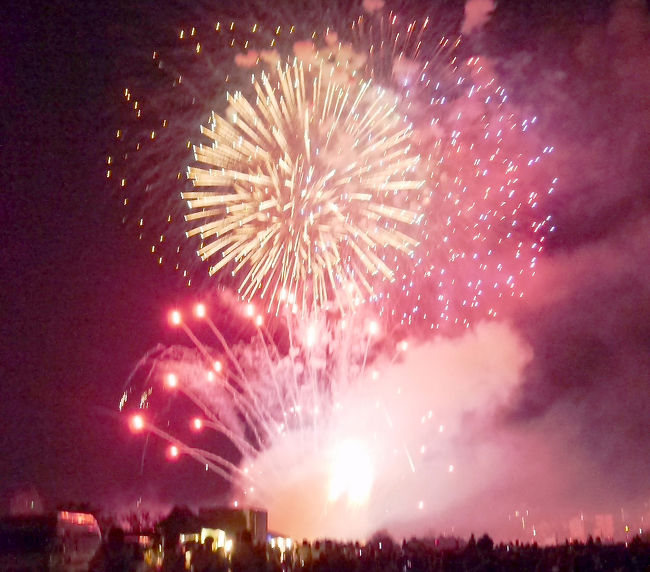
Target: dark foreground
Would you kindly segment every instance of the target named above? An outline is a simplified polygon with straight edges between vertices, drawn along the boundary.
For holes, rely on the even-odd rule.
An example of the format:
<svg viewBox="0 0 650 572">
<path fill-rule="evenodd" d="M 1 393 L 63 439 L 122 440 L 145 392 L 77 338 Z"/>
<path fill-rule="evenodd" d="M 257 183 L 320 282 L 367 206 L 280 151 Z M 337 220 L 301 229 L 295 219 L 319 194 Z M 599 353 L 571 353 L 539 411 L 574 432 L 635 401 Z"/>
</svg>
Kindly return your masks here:
<svg viewBox="0 0 650 572">
<path fill-rule="evenodd" d="M 599 542 L 571 543 L 543 548 L 536 545 L 502 544 L 495 545 L 487 535 L 475 542 L 473 538 L 463 547 L 441 549 L 435 542 L 414 539 L 401 545 L 392 543 L 389 539 L 374 542 L 366 546 L 325 542 L 305 543 L 283 553 L 277 550 L 238 543 L 229 559 L 215 553 L 213 557 L 201 553 L 202 547 L 194 547 L 192 570 L 199 572 L 218 572 L 269 571 L 351 572 L 382 571 L 392 572 L 421 571 L 488 571 L 492 570 L 531 571 L 650 571 L 650 543 L 637 537 L 627 544 L 603 544 Z M 176 570 L 168 560 L 162 569 Z"/>
</svg>

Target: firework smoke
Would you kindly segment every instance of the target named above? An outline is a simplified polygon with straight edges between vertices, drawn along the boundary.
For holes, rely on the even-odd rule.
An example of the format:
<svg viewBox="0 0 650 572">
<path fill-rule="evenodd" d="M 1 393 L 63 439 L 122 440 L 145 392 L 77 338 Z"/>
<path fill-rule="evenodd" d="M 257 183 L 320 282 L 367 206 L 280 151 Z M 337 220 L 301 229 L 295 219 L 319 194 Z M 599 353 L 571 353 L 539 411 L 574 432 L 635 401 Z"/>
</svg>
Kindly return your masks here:
<svg viewBox="0 0 650 572">
<path fill-rule="evenodd" d="M 481 29 L 487 22 L 490 18 L 491 14 L 495 8 L 495 4 L 493 0 L 468 0 L 465 4 L 465 16 L 461 26 L 461 33 L 468 34 Z"/>
<path fill-rule="evenodd" d="M 253 475 L 254 483 L 246 490 L 248 502 L 268 507 L 272 526 L 298 536 L 319 537 L 366 538 L 379 529 L 404 534 L 417 534 L 425 522 L 428 530 L 449 531 L 455 509 L 482 488 L 490 488 L 503 476 L 489 437 L 480 442 L 466 443 L 465 423 L 485 425 L 485 432 L 490 431 L 490 417 L 520 380 L 522 369 L 530 357 L 529 349 L 504 325 L 483 324 L 457 341 L 444 339 L 407 349 L 398 362 L 390 363 L 381 358 L 350 387 L 337 396 L 337 408 L 318 424 L 282 436 L 250 462 L 249 475 Z M 481 485 L 476 483 L 475 474 L 481 474 Z"/>
<path fill-rule="evenodd" d="M 532 354 L 508 326 L 491 323 L 482 324 L 458 339 L 440 339 L 413 347 L 404 339 L 388 352 L 392 338 L 382 338 L 376 322 L 329 327 L 323 322 L 297 320 L 294 344 L 282 355 L 260 329 L 256 340 L 231 348 L 225 344 L 220 352 L 198 343 L 195 350 L 177 347 L 161 350 L 143 360 L 135 373 L 142 378 L 128 388 L 122 405 L 139 398 L 147 428 L 233 482 L 234 501 L 269 509 L 271 527 L 295 536 L 353 538 L 366 537 L 378 529 L 415 532 L 422 521 L 442 532 L 453 513 L 477 490 L 490 488 L 504 476 L 490 435 L 493 416 L 520 383 L 521 374 Z M 225 434 L 239 453 L 240 459 L 226 460 L 218 454 L 177 440 L 173 429 L 198 418 L 197 427 Z M 177 403 L 166 423 L 163 404 L 172 392 L 181 392 L 193 405 L 189 407 Z M 478 427 L 487 433 L 483 439 L 474 440 Z M 481 486 L 474 477 L 480 473 Z"/>
</svg>

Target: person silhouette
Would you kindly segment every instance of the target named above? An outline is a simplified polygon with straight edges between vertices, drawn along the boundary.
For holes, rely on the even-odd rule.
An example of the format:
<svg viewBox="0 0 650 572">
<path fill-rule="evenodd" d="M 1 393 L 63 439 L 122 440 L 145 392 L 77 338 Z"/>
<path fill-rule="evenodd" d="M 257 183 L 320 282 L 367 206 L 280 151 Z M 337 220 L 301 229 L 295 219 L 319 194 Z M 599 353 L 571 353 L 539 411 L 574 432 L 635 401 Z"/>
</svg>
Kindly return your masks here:
<svg viewBox="0 0 650 572">
<path fill-rule="evenodd" d="M 124 530 L 118 527 L 114 527 L 109 530 L 106 541 L 100 546 L 89 564 L 88 572 L 134 572 L 136 565 L 132 554 L 125 542 L 125 535 Z"/>
</svg>

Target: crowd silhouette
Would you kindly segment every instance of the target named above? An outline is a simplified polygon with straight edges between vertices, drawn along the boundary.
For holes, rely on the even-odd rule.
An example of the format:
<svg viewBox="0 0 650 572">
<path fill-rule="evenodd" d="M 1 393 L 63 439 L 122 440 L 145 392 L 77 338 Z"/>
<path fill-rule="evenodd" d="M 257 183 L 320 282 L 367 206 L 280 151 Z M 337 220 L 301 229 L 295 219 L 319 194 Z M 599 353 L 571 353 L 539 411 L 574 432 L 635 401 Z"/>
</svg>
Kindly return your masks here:
<svg viewBox="0 0 650 572">
<path fill-rule="evenodd" d="M 456 540 L 441 547 L 440 541 L 414 538 L 399 544 L 387 536 L 376 537 L 366 544 L 337 542 L 329 540 L 301 541 L 282 551 L 278 545 L 255 543 L 249 530 L 244 530 L 233 545 L 231 553 L 226 555 L 223 547 L 215 548 L 213 538 L 207 537 L 202 544 L 194 543 L 180 544 L 178 536 L 166 538 L 164 556 L 158 566 L 146 561 L 142 552 L 125 543 L 122 529 L 112 529 L 90 564 L 89 572 L 148 572 L 156 570 L 167 572 L 364 572 L 513 571 L 555 572 L 574 571 L 627 571 L 650 572 L 650 543 L 637 536 L 628 543 L 609 544 L 591 538 L 586 542 L 566 542 L 558 545 L 541 547 L 536 544 L 508 543 L 495 544 L 487 534 L 476 540 L 473 534 L 467 542 Z"/>
<path fill-rule="evenodd" d="M 399 544 L 386 537 L 375 540 L 365 545 L 358 543 L 343 543 L 327 540 L 310 543 L 305 540 L 282 552 L 278 546 L 255 544 L 246 530 L 237 541 L 229 558 L 221 551 L 211 549 L 212 538 L 207 545 L 192 546 L 190 558 L 183 559 L 184 567 L 172 568 L 163 565 L 164 570 L 190 570 L 194 572 L 421 572 L 448 571 L 594 571 L 601 570 L 650 572 L 650 544 L 637 537 L 627 544 L 604 544 L 597 540 L 589 539 L 586 543 L 574 542 L 545 547 L 532 544 L 508 543 L 495 545 L 487 534 L 476 540 L 473 535 L 466 543 L 457 542 L 455 547 L 440 548 L 435 541 L 412 539 Z"/>
</svg>

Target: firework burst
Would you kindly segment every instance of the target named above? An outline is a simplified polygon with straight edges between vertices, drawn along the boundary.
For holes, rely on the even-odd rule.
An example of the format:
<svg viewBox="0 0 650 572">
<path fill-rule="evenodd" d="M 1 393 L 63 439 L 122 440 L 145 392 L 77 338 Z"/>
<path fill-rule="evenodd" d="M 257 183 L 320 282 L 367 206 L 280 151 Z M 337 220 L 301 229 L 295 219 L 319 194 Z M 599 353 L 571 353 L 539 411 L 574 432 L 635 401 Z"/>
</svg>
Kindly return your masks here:
<svg viewBox="0 0 650 572">
<path fill-rule="evenodd" d="M 419 324 L 435 329 L 468 325 L 474 320 L 497 314 L 506 299 L 522 297 L 552 223 L 543 210 L 544 196 L 554 188 L 539 159 L 552 150 L 533 135 L 535 118 L 521 119 L 486 61 L 475 57 L 459 62 L 454 51 L 457 42 L 439 36 L 428 19 L 403 25 L 395 15 L 360 17 L 338 34 L 331 28 L 307 34 L 298 27 L 217 23 L 208 32 L 193 28 L 179 33 L 182 50 L 164 61 L 154 52 L 155 69 L 173 89 L 160 88 L 146 110 L 131 88 L 125 92 L 133 120 L 119 134 L 120 152 L 110 159 L 111 172 L 136 218 L 141 237 L 151 239 L 151 249 L 162 263 L 166 255 L 189 280 L 203 274 L 192 267 L 188 251 L 197 251 L 222 284 L 236 287 L 244 298 L 264 297 L 267 307 L 276 313 L 285 295 L 306 310 L 334 301 L 342 307 L 365 300 L 377 305 L 380 316 L 394 323 Z M 188 153 L 206 118 L 189 177 L 198 188 L 186 189 L 183 172 L 192 161 Z"/>
<path fill-rule="evenodd" d="M 253 105 L 240 92 L 228 97 L 228 120 L 213 114 L 210 126 L 201 132 L 213 141 L 212 146 L 195 146 L 195 159 L 205 167 L 189 167 L 188 176 L 195 186 L 205 190 L 182 193 L 192 211 L 185 219 L 199 225 L 189 231 L 188 236 L 201 235 L 202 245 L 198 252 L 203 259 L 217 258 L 209 274 L 232 266 L 232 275 L 243 273 L 238 292 L 248 300 L 257 292 L 278 310 L 280 301 L 289 295 L 303 309 L 322 307 L 341 287 L 352 299 L 361 297 L 360 285 L 372 294 L 371 278 L 378 274 L 391 281 L 394 273 L 381 257 L 386 247 L 411 255 L 417 241 L 407 234 L 421 215 L 406 208 L 409 191 L 417 191 L 425 183 L 417 177 L 418 156 L 414 154 L 410 140 L 413 128 L 399 112 L 396 99 L 370 81 L 341 85 L 336 82 L 333 69 L 322 66 L 314 68 L 298 60 L 292 65 L 279 65 L 273 76 L 265 73 L 254 84 L 257 104 Z"/>
<path fill-rule="evenodd" d="M 413 526 L 426 515 L 430 523 L 466 497 L 476 452 L 462 442 L 466 415 L 485 416 L 503 403 L 530 356 L 518 339 L 498 324 L 484 325 L 463 339 L 419 347 L 382 330 L 381 324 L 358 315 L 346 321 L 330 320 L 320 311 L 306 319 L 298 314 L 287 315 L 284 347 L 279 347 L 261 326 L 250 341 L 230 346 L 203 308 L 196 324 L 179 317 L 175 323 L 194 341 L 194 347 L 156 347 L 138 363 L 126 387 L 120 408 L 130 412 L 131 430 L 151 432 L 175 448 L 170 458 L 191 457 L 232 484 L 232 503 L 266 507 L 274 527 L 297 537 L 366 537 L 378 528 L 408 522 Z M 213 447 L 212 431 L 229 441 L 233 452 L 228 455 Z M 194 332 L 205 323 L 214 343 L 206 344 Z M 482 478 L 489 481 L 495 468 L 482 467 Z"/>
</svg>

